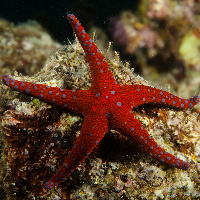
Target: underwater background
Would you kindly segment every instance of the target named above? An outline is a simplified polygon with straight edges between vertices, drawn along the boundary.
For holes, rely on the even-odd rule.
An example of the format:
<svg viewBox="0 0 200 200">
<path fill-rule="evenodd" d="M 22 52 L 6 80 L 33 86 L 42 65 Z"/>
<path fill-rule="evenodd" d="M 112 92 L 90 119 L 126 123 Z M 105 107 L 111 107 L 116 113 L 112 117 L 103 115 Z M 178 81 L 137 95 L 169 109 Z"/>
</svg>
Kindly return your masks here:
<svg viewBox="0 0 200 200">
<path fill-rule="evenodd" d="M 86 30 L 92 26 L 96 25 L 104 28 L 108 27 L 108 21 L 111 16 L 116 16 L 123 10 L 136 10 L 139 0 L 135 1 L 129 1 L 121 2 L 123 1 L 105 0 L 96 1 L 88 0 L 75 0 L 73 1 L 69 0 L 47 1 L 42 1 L 38 0 L 32 1 L 19 1 L 9 0 L 4 2 L 0 9 L 0 17 L 8 20 L 15 23 L 25 22 L 28 20 L 36 20 L 50 33 L 52 37 L 60 42 L 64 41 L 68 38 L 73 39 L 71 32 L 67 31 L 70 27 L 66 19 L 67 13 L 72 13 L 80 19 L 81 17 L 83 20 L 83 24 Z"/>
<path fill-rule="evenodd" d="M 121 84 L 141 84 L 153 86 L 184 98 L 189 98 L 200 93 L 200 2 L 193 0 L 150 0 L 124 1 L 104 0 L 94 1 L 90 0 L 58 1 L 20 1 L 8 0 L 1 3 L 0 10 L 0 76 L 7 74 L 22 81 L 39 82 L 57 87 L 62 87 L 70 90 L 77 89 L 88 89 L 91 84 L 89 67 L 82 49 L 75 36 L 67 18 L 67 14 L 73 13 L 102 52 L 116 79 Z M 157 161 L 142 152 L 129 141 L 119 135 L 117 131 L 109 131 L 98 146 L 86 160 L 74 173 L 46 196 L 43 193 L 43 186 L 62 164 L 67 156 L 80 132 L 83 121 L 82 117 L 58 108 L 32 97 L 14 91 L 0 82 L 0 116 L 1 120 L 0 129 L 0 199 L 123 199 L 200 199 L 200 104 L 191 109 L 174 109 L 170 107 L 146 105 L 137 107 L 133 111 L 136 117 L 161 147 L 185 161 L 189 162 L 191 167 L 187 171 L 175 169 Z"/>
</svg>

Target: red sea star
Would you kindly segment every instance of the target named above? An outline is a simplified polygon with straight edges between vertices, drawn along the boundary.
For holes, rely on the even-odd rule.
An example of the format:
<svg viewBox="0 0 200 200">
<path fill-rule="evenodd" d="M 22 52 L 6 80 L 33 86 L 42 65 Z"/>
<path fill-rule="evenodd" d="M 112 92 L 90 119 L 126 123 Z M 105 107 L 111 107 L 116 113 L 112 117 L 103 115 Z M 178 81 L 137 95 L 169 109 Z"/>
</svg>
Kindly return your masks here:
<svg viewBox="0 0 200 200">
<path fill-rule="evenodd" d="M 68 18 L 85 53 L 91 69 L 92 85 L 89 90 L 68 90 L 40 84 L 36 84 L 28 82 L 23 82 L 11 79 L 6 75 L 3 76 L 3 82 L 8 86 L 14 89 L 39 98 L 42 100 L 67 109 L 73 112 L 83 115 L 85 119 L 79 136 L 64 163 L 53 177 L 45 185 L 46 189 L 48 190 L 56 186 L 73 172 L 81 162 L 83 162 L 101 140 L 104 136 L 109 128 L 115 129 L 128 138 L 142 150 L 151 156 L 169 165 L 186 170 L 189 168 L 189 164 L 179 159 L 162 149 L 147 132 L 133 114 L 132 109 L 137 106 L 142 104 L 151 102 L 170 105 L 175 107 L 186 108 L 192 107 L 199 102 L 199 97 L 195 96 L 190 99 L 183 99 L 173 95 L 168 92 L 148 86 L 140 85 L 119 85 L 116 81 L 109 67 L 100 51 L 85 31 L 74 15 L 70 14 L 69 13 Z"/>
</svg>

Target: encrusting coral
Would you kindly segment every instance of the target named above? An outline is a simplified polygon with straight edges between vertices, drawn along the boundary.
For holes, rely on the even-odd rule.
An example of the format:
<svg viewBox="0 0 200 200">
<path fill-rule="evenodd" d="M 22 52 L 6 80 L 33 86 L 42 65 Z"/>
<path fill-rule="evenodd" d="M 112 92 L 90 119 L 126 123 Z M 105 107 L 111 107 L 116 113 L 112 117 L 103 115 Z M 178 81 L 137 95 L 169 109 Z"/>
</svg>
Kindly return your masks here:
<svg viewBox="0 0 200 200">
<path fill-rule="evenodd" d="M 7 168 L 4 177 L 4 185 L 10 199 L 19 199 L 23 196 L 26 200 L 38 197 L 42 194 L 42 187 L 48 179 L 59 167 L 64 161 L 75 140 L 80 133 L 80 128 L 82 124 L 82 118 L 40 101 L 31 97 L 6 90 L 4 86 L 2 100 L 8 99 L 3 117 L 4 139 L 5 146 L 3 156 L 4 162 L 7 162 Z M 191 168 L 186 172 L 168 168 L 138 151 L 135 155 L 132 145 L 123 139 L 125 143 L 130 145 L 123 145 L 124 149 L 131 149 L 130 153 L 128 158 L 121 161 L 117 159 L 117 168 L 112 161 L 107 160 L 103 165 L 101 160 L 95 160 L 95 154 L 79 167 L 80 174 L 76 173 L 70 178 L 75 182 L 67 181 L 61 184 L 55 193 L 49 194 L 52 198 L 56 196 L 61 199 L 67 198 L 69 199 L 78 198 L 87 199 L 87 197 L 98 198 L 103 192 L 104 197 L 113 198 L 125 197 L 129 198 L 134 197 L 156 197 L 168 196 L 172 191 L 174 195 L 181 195 L 198 197 L 198 188 L 199 180 L 193 175 L 197 169 L 197 164 L 192 164 Z M 162 146 L 171 153 L 175 154 L 173 149 L 177 150 L 176 156 L 186 160 L 197 159 L 195 148 L 198 140 L 199 123 L 199 107 L 187 111 L 177 110 L 169 110 L 165 107 L 145 106 L 134 110 L 135 116 L 156 140 Z M 75 43 L 57 51 L 48 59 L 44 68 L 33 77 L 28 77 L 16 76 L 17 79 L 23 81 L 38 82 L 52 86 L 66 88 L 71 90 L 75 89 L 88 89 L 91 83 L 89 67 L 85 59 L 83 51 L 79 43 Z M 127 84 L 140 84 L 149 85 L 144 80 L 131 72 L 127 66 L 124 67 L 117 56 L 114 60 L 110 58 L 105 58 L 118 83 Z M 94 177 L 101 176 L 102 180 L 100 180 L 98 186 L 94 183 L 90 184 L 90 176 L 86 173 L 90 170 Z M 102 177 L 99 173 L 94 174 L 94 162 L 96 162 L 99 169 L 104 171 L 106 177 Z M 149 173 L 151 173 L 151 177 L 159 177 L 163 180 L 158 183 L 152 184 Z M 170 185 L 174 183 L 174 177 L 176 180 L 176 187 L 170 189 Z M 105 143 L 113 135 L 111 134 L 101 143 Z M 115 136 L 118 141 L 122 140 L 115 131 Z M 183 122 L 180 128 L 178 123 L 173 123 L 179 120 Z M 173 134 L 174 130 L 178 130 L 178 134 Z M 116 151 L 110 157 L 115 158 Z M 130 180 L 135 181 L 132 185 Z M 106 145 L 105 152 L 109 145 Z M 184 132 L 180 131 L 182 127 Z M 149 184 L 153 186 L 149 188 Z M 114 189 L 109 190 L 110 187 Z"/>
</svg>

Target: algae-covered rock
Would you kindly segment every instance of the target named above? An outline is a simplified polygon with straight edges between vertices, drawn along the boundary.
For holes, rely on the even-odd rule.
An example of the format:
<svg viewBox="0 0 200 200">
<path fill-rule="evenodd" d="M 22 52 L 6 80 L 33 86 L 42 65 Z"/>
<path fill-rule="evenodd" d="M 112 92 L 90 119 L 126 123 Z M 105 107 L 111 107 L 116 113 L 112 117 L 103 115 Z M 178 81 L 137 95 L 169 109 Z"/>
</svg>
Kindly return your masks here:
<svg viewBox="0 0 200 200">
<path fill-rule="evenodd" d="M 34 74 L 35 72 L 43 67 L 46 59 L 52 50 L 58 49 L 61 45 L 53 40 L 49 34 L 35 21 L 30 21 L 26 23 L 23 23 L 16 25 L 7 21 L 3 19 L 0 19 L 0 75 L 3 75 L 5 73 L 11 73 L 15 70 L 24 74 Z"/>
<path fill-rule="evenodd" d="M 43 102 L 39 100 L 12 90 L 5 86 L 1 86 L 1 100 L 5 103 L 1 104 L 2 116 L 2 135 L 4 144 L 2 162 L 2 178 L 1 182 L 2 190 L 6 191 L 7 199 L 29 199 L 39 198 L 54 199 L 97 199 L 144 198 L 144 199 L 176 197 L 199 198 L 199 175 L 197 162 L 199 162 L 199 109 L 199 105 L 192 109 L 176 110 L 160 106 L 158 107 L 150 105 L 142 106 L 134 109 L 133 113 L 159 145 L 171 153 L 190 163 L 192 167 L 187 171 L 172 168 L 165 165 L 145 154 L 138 149 L 128 140 L 122 137 L 115 131 L 111 130 L 85 162 L 81 164 L 75 172 L 50 193 L 44 195 L 43 190 L 44 185 L 61 166 L 68 154 L 80 132 L 83 121 L 82 117 Z M 44 68 L 32 77 L 15 75 L 13 78 L 24 81 L 29 81 L 69 89 L 87 89 L 91 86 L 90 70 L 83 51 L 79 43 L 76 41 L 72 44 L 64 47 L 53 53 L 47 60 Z M 140 84 L 151 85 L 149 83 L 131 71 L 128 65 L 124 65 L 120 60 L 118 54 L 113 54 L 110 48 L 109 54 L 102 50 L 107 61 L 118 83 L 127 84 L 132 84 L 136 83 Z"/>
</svg>

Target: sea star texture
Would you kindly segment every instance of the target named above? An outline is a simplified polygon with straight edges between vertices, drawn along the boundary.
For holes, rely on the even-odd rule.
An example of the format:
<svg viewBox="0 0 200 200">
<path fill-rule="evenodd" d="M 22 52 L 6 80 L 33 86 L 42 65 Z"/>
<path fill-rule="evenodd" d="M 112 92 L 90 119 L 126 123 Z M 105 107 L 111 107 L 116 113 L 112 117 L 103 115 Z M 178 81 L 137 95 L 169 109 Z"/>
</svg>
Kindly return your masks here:
<svg viewBox="0 0 200 200">
<path fill-rule="evenodd" d="M 117 83 L 109 67 L 100 51 L 85 31 L 77 19 L 73 14 L 69 14 L 68 19 L 72 26 L 81 45 L 84 50 L 87 60 L 89 63 L 91 71 L 92 84 L 89 90 L 68 90 L 55 87 L 51 87 L 46 85 L 14 80 L 6 75 L 3 76 L 3 82 L 8 86 L 16 90 L 38 98 L 44 101 L 64 108 L 76 113 L 84 116 L 84 122 L 81 129 L 81 132 L 64 163 L 53 177 L 46 183 L 45 188 L 48 190 L 56 186 L 72 173 L 80 163 L 84 161 L 102 139 L 109 129 L 114 129 L 131 140 L 136 145 L 142 150 L 151 156 L 164 163 L 174 167 L 186 170 L 189 168 L 189 164 L 182 160 L 167 152 L 158 145 L 132 113 L 132 109 L 137 106 L 146 103 L 157 103 L 182 108 L 190 108 L 196 105 L 199 101 L 199 97 L 195 96 L 189 99 L 182 99 L 168 92 L 148 86 L 135 84 L 133 85 L 121 85 Z"/>
</svg>

